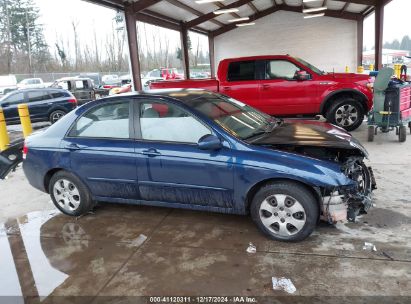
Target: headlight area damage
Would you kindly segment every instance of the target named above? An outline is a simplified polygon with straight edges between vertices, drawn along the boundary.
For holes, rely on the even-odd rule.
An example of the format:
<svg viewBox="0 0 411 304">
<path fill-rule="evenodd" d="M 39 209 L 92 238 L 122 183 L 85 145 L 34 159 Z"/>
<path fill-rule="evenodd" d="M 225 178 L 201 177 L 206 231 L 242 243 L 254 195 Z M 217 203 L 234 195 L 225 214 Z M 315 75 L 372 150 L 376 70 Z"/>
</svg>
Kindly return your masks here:
<svg viewBox="0 0 411 304">
<path fill-rule="evenodd" d="M 321 214 L 321 219 L 333 223 L 340 221 L 347 220 L 354 222 L 357 216 L 366 213 L 372 205 L 372 191 L 376 189 L 376 184 L 372 169 L 364 164 L 364 159 L 368 157 L 368 154 L 364 147 L 353 137 L 350 141 L 340 142 L 327 142 L 325 146 L 324 143 L 298 142 L 280 144 L 265 146 L 276 149 L 298 154 L 322 160 L 332 161 L 339 164 L 341 170 L 349 179 L 353 181 L 352 185 L 326 189 L 324 188 L 318 190 L 322 197 Z"/>
<path fill-rule="evenodd" d="M 339 221 L 347 220 L 351 222 L 355 222 L 357 215 L 366 214 L 372 205 L 372 191 L 376 189 L 376 182 L 373 173 L 372 168 L 365 165 L 362 157 L 349 157 L 342 165 L 341 169 L 347 177 L 356 182 L 351 186 L 329 189 L 324 189 L 322 194 L 322 208 L 321 219 L 328 221 L 330 223 L 335 223 Z"/>
</svg>

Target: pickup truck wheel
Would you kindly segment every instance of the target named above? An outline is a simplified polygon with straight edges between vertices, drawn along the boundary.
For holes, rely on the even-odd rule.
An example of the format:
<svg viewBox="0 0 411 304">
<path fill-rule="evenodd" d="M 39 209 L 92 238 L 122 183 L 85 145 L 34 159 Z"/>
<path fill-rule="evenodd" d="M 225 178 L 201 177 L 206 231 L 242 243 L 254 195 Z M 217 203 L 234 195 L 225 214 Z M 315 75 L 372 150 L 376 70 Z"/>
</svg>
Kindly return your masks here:
<svg viewBox="0 0 411 304">
<path fill-rule="evenodd" d="M 78 216 L 87 213 L 96 205 L 92 199 L 89 191 L 82 181 L 73 174 L 66 171 L 59 171 L 52 176 L 49 185 L 49 192 L 54 205 L 64 214 L 72 216 Z"/>
<path fill-rule="evenodd" d="M 49 121 L 53 124 L 59 120 L 65 115 L 66 115 L 66 111 L 65 113 L 63 110 L 56 110 L 52 112 L 49 116 Z"/>
<path fill-rule="evenodd" d="M 313 195 L 306 189 L 300 185 L 288 182 L 281 182 L 277 183 L 271 183 L 264 186 L 254 196 L 250 210 L 251 216 L 253 220 L 262 232 L 272 239 L 281 241 L 294 242 L 303 240 L 309 236 L 313 231 L 316 225 L 319 214 L 319 210 L 318 205 Z"/>
<path fill-rule="evenodd" d="M 339 126 L 343 128 L 348 131 L 352 131 L 358 128 L 362 123 L 364 119 L 364 111 L 362 107 L 358 101 L 354 99 L 350 98 L 343 98 L 335 100 L 328 110 L 326 115 L 327 121 L 331 123 Z"/>
</svg>

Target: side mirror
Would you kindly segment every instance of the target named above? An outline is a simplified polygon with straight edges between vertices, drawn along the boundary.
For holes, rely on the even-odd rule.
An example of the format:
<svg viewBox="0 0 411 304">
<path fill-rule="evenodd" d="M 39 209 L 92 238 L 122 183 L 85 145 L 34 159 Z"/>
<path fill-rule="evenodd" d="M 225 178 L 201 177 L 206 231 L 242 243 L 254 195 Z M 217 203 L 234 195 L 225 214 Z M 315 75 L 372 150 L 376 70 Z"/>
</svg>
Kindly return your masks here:
<svg viewBox="0 0 411 304">
<path fill-rule="evenodd" d="M 296 74 L 296 80 L 301 81 L 309 80 L 311 79 L 311 75 L 309 74 L 305 71 L 297 71 Z"/>
<path fill-rule="evenodd" d="M 220 139 L 216 136 L 214 135 L 209 134 L 205 135 L 199 139 L 198 144 L 199 149 L 204 150 L 217 150 L 222 148 L 222 143 Z"/>
</svg>

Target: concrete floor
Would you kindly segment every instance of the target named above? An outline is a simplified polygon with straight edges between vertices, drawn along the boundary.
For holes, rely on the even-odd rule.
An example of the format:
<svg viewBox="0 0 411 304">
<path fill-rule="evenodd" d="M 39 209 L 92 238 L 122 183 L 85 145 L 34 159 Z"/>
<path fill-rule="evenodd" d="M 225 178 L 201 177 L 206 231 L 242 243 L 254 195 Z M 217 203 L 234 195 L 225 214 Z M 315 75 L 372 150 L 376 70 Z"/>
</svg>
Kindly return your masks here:
<svg viewBox="0 0 411 304">
<path fill-rule="evenodd" d="M 36 191 L 28 185 L 20 169 L 4 181 L 0 181 L 0 251 L 0 296 L 21 296 L 46 297 L 43 302 L 53 302 L 56 296 L 89 296 L 86 303 L 118 302 L 113 296 L 254 296 L 288 296 L 281 302 L 298 303 L 311 303 L 313 298 L 302 297 L 294 298 L 286 290 L 273 290 L 272 277 L 290 279 L 296 290 L 293 296 L 330 296 L 325 298 L 316 299 L 316 303 L 333 303 L 345 301 L 349 303 L 393 303 L 395 295 L 395 303 L 411 303 L 411 135 L 407 143 L 399 144 L 394 133 L 378 135 L 374 143 L 366 143 L 366 125 L 353 133 L 369 150 L 378 185 L 375 195 L 376 207 L 354 224 L 320 225 L 313 235 L 303 243 L 291 244 L 272 241 L 263 236 L 248 217 L 148 207 L 107 204 L 100 204 L 93 213 L 76 219 L 65 216 L 56 211 L 47 195 Z M 363 250 L 364 241 L 373 243 L 377 250 Z M 245 252 L 250 242 L 256 246 L 256 254 Z M 279 299 L 260 298 L 272 303 Z M 19 302 L 22 298 L 9 298 Z M 133 302 L 138 298 L 127 298 Z"/>
</svg>

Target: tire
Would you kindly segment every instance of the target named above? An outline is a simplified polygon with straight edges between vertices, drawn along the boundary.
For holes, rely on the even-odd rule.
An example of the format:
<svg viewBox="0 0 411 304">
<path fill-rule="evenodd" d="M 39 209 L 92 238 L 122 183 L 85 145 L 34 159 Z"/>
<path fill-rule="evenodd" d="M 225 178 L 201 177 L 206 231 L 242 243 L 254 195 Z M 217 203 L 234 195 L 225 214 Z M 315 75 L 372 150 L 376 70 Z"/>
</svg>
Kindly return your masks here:
<svg viewBox="0 0 411 304">
<path fill-rule="evenodd" d="M 90 192 L 82 181 L 72 173 L 65 171 L 59 171 L 52 176 L 49 185 L 49 192 L 54 205 L 63 213 L 70 216 L 79 216 L 86 213 L 92 209 L 95 205 L 94 201 L 92 200 Z"/>
<path fill-rule="evenodd" d="M 404 142 L 406 141 L 407 131 L 406 126 L 399 126 L 399 135 L 398 133 L 399 138 L 399 142 Z"/>
<path fill-rule="evenodd" d="M 368 142 L 373 142 L 374 140 L 375 131 L 375 127 L 373 126 L 368 126 Z"/>
<path fill-rule="evenodd" d="M 352 131 L 358 128 L 363 122 L 365 113 L 363 108 L 360 103 L 356 100 L 348 97 L 344 97 L 335 100 L 327 111 L 326 114 L 327 121 L 331 123 L 341 127 L 348 131 Z"/>
<path fill-rule="evenodd" d="M 295 242 L 304 240 L 312 233 L 316 226 L 319 216 L 319 207 L 317 202 L 312 193 L 303 186 L 290 182 L 280 182 L 276 183 L 270 183 L 260 188 L 252 200 L 250 211 L 253 220 L 261 231 L 270 238 L 274 240 L 289 242 Z"/>
<path fill-rule="evenodd" d="M 67 114 L 65 111 L 61 110 L 56 110 L 52 112 L 49 116 L 49 120 L 51 124 L 53 124 L 63 117 L 63 116 Z"/>
</svg>

